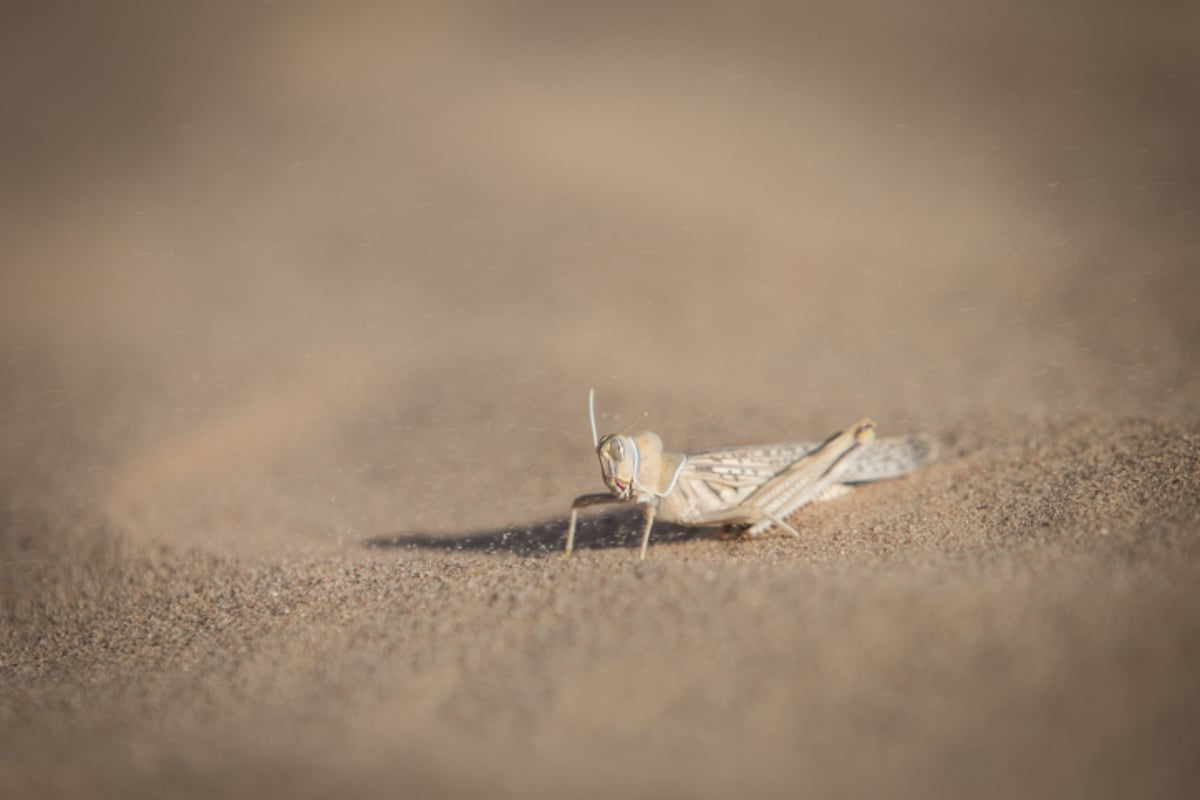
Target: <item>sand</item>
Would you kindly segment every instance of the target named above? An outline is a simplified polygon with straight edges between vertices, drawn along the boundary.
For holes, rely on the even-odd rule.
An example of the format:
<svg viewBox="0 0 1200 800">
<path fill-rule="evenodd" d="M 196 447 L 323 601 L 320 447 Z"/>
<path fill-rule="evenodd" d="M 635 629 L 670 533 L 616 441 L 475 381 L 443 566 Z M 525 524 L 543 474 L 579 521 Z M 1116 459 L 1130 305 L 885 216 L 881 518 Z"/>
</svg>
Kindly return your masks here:
<svg viewBox="0 0 1200 800">
<path fill-rule="evenodd" d="M 1017 4 L 989 11 L 924 0 L 914 3 L 563 6 L 536 3 L 464 4 L 401 12 L 371 5 L 177 3 L 9 11 L 0 42 L 6 133 L 0 141 L 0 797 L 642 796 L 1192 797 L 1200 784 L 1200 150 L 1200 17 L 1189 5 Z M 639 563 L 637 514 L 617 508 L 587 518 L 574 557 L 560 556 L 570 499 L 602 489 L 585 413 L 587 388 L 596 387 L 602 430 L 639 416 L 673 448 L 821 438 L 869 414 L 883 435 L 925 431 L 942 440 L 942 460 L 922 472 L 798 512 L 799 540 L 776 533 L 752 540 L 664 525 Z"/>
</svg>

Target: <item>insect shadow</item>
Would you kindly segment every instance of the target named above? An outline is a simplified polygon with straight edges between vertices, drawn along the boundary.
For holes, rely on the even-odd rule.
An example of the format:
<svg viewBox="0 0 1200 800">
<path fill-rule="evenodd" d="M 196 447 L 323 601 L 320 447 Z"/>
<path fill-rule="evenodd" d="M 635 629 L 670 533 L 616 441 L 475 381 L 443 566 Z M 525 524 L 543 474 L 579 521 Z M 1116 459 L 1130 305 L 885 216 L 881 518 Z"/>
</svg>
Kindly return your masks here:
<svg viewBox="0 0 1200 800">
<path fill-rule="evenodd" d="M 539 556 L 562 552 L 565 545 L 568 520 L 565 516 L 544 521 L 496 529 L 482 530 L 460 535 L 437 535 L 421 533 L 401 533 L 367 538 L 361 542 L 366 548 L 384 548 L 493 553 L 509 553 L 522 556 Z M 640 544 L 644 519 L 640 509 L 626 508 L 581 519 L 576 532 L 575 549 L 636 549 Z M 654 528 L 654 544 L 660 544 L 714 537 L 718 533 L 712 528 L 701 528 L 663 523 Z"/>
</svg>

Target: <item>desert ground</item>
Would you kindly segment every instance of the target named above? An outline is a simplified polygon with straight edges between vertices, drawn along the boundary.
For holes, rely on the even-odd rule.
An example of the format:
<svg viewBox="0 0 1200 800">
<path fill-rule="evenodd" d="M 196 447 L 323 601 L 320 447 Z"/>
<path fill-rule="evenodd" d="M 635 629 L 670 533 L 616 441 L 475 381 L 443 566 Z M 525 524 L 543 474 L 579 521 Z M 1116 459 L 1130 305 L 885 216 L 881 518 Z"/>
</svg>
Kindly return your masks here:
<svg viewBox="0 0 1200 800">
<path fill-rule="evenodd" d="M 681 3 L 219 4 L 181 1 L 9 5 L 0 18 L 0 797 L 1196 797 L 1200 783 L 1200 12 L 1193 3 Z M 796 513 L 799 540 L 774 531 L 756 540 L 663 524 L 640 562 L 638 513 L 618 506 L 586 516 L 573 557 L 561 556 L 571 499 L 603 489 L 586 413 L 593 386 L 602 434 L 639 418 L 673 449 L 818 439 L 870 415 L 883 436 L 925 432 L 942 442 L 937 464 Z"/>
</svg>

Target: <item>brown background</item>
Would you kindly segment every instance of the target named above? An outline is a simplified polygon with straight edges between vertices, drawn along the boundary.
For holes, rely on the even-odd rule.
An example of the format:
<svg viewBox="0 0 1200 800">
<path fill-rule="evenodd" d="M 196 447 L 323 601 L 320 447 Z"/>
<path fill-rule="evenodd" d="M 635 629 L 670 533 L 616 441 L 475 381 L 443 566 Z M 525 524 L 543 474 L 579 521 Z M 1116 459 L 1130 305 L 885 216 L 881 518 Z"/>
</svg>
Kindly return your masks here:
<svg viewBox="0 0 1200 800">
<path fill-rule="evenodd" d="M 1200 17 L 1193 3 L 919 3 L 461 3 L 417 5 L 201 3 L 8 4 L 0 28 L 0 475 L 0 794 L 6 796 L 419 795 L 556 796 L 1188 796 L 1200 777 L 1200 413 Z M 577 558 L 556 557 L 570 498 L 601 488 L 584 411 L 587 387 L 596 386 L 604 430 L 641 414 L 675 448 L 819 437 L 869 414 L 884 434 L 928 430 L 946 441 L 944 462 L 906 481 L 870 487 L 797 516 L 806 538 L 739 541 L 664 526 L 645 564 L 634 561 L 635 522 L 618 512 L 586 524 Z"/>
</svg>

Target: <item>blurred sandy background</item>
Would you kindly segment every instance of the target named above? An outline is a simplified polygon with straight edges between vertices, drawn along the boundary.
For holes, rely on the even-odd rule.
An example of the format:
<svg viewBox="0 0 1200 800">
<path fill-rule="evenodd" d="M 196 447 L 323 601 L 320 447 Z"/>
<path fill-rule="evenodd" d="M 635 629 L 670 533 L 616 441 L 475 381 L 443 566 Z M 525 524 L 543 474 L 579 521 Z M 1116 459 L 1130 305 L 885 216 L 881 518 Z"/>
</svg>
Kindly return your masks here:
<svg viewBox="0 0 1200 800">
<path fill-rule="evenodd" d="M 184 2 L 7 5 L 0 16 L 0 794 L 7 796 L 418 795 L 585 796 L 1188 796 L 1197 789 L 1200 703 L 1200 10 L 1192 3 L 677 3 L 221 4 Z M 646 564 L 635 563 L 633 522 L 618 513 L 587 525 L 577 559 L 555 557 L 572 497 L 602 489 L 585 415 L 591 385 L 607 430 L 642 413 L 674 448 L 821 437 L 867 414 L 887 433 L 928 430 L 947 441 L 945 462 L 910 480 L 866 489 L 796 517 L 807 538 L 736 541 L 665 528 Z"/>
</svg>

